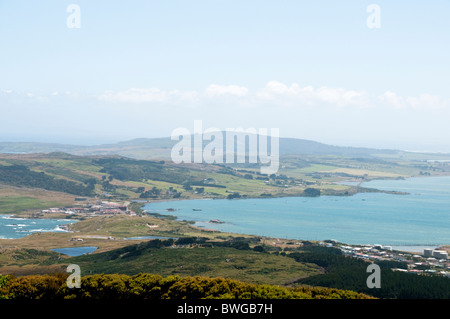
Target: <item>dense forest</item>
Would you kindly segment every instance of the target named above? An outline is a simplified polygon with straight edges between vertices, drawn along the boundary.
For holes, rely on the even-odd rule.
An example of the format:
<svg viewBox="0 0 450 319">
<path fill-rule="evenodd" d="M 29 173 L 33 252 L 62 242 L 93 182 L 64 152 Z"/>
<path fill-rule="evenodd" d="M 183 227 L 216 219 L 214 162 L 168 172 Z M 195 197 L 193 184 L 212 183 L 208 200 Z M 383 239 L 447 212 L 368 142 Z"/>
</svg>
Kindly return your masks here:
<svg viewBox="0 0 450 319">
<path fill-rule="evenodd" d="M 303 252 L 294 252 L 287 255 L 300 262 L 310 262 L 326 268 L 326 273 L 298 280 L 297 283 L 305 284 L 314 286 L 331 287 L 353 290 L 380 298 L 413 299 L 450 299 L 450 278 L 439 276 L 419 275 L 399 272 L 391 270 L 391 268 L 406 268 L 404 263 L 392 261 L 387 262 L 379 261 L 375 263 L 380 266 L 381 272 L 381 288 L 377 289 L 369 289 L 366 284 L 366 279 L 369 274 L 366 271 L 368 263 L 363 260 L 344 256 L 339 249 L 315 246 L 310 246 L 305 248 Z"/>
</svg>

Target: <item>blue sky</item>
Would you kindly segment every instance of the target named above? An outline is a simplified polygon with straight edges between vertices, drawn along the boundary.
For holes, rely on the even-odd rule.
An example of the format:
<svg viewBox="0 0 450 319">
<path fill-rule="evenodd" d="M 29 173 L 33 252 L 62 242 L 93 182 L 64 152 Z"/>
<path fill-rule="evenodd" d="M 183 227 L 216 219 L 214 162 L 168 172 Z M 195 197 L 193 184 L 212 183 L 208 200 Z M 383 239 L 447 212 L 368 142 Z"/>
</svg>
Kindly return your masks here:
<svg viewBox="0 0 450 319">
<path fill-rule="evenodd" d="M 304 138 L 339 145 L 382 147 L 450 152 L 450 96 L 448 86 L 450 82 L 450 2 L 442 0 L 426 1 L 328 0 L 308 1 L 198 0 L 186 1 L 117 1 L 57 0 L 42 1 L 0 0 L 0 141 L 31 141 L 91 144 L 121 141 L 134 138 L 168 136 L 177 127 L 193 128 L 193 120 L 203 120 L 204 127 L 279 128 L 281 136 Z M 369 29 L 367 6 L 375 3 L 380 9 L 381 29 Z M 81 28 L 72 29 L 67 26 L 68 6 L 72 4 L 79 5 Z"/>
</svg>

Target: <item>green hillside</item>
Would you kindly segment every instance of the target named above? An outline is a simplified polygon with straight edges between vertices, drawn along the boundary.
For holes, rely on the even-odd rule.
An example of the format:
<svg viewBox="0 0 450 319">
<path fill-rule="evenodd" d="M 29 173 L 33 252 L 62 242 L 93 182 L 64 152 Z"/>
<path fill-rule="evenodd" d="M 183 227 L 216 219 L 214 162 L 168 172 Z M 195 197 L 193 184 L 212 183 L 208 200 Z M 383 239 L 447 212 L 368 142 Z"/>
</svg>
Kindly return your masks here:
<svg viewBox="0 0 450 319">
<path fill-rule="evenodd" d="M 158 160 L 141 160 L 118 156 L 80 156 L 57 152 L 46 154 L 0 154 L 0 186 L 0 201 L 8 204 L 8 210 L 2 209 L 5 213 L 19 213 L 23 209 L 41 209 L 50 203 L 67 205 L 74 202 L 75 197 L 82 197 L 121 201 L 144 200 L 164 200 L 202 198 L 250 198 L 296 196 L 307 196 L 306 190 L 312 190 L 319 195 L 350 195 L 363 191 L 376 191 L 361 188 L 357 183 L 379 178 L 389 179 L 425 175 L 442 175 L 450 173 L 450 165 L 446 162 L 426 162 L 418 160 L 344 157 L 340 156 L 300 155 L 282 156 L 278 174 L 261 174 L 258 165 L 232 165 L 228 166 L 221 164 L 175 164 L 170 161 Z M 11 198 L 21 198 L 15 207 Z M 355 181 L 353 185 L 338 182 Z M 72 195 L 72 200 L 67 198 Z"/>
</svg>

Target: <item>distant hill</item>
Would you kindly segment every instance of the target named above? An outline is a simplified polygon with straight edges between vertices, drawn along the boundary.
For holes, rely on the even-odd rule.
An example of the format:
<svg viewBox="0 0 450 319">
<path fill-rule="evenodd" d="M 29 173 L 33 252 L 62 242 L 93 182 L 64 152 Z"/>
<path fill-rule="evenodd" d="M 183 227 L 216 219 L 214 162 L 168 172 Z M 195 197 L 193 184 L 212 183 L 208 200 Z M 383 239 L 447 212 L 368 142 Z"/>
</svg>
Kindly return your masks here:
<svg viewBox="0 0 450 319">
<path fill-rule="evenodd" d="M 75 155 L 87 156 L 92 155 L 118 155 L 136 159 L 170 159 L 171 149 L 177 142 L 168 137 L 160 138 L 140 138 L 116 143 L 90 146 L 49 143 L 17 142 L 0 142 L 0 153 L 42 153 L 63 152 Z M 388 149 L 378 149 L 358 147 L 348 147 L 331 145 L 309 140 L 293 138 L 279 138 L 279 150 L 281 156 L 292 155 L 325 155 L 366 158 L 377 157 L 396 157 L 405 156 L 416 158 L 430 158 L 429 154 L 424 157 L 424 154 Z M 449 154 L 433 154 L 433 159 L 449 159 Z M 205 140 L 203 146 L 207 145 L 210 142 Z"/>
<path fill-rule="evenodd" d="M 396 155 L 400 152 L 396 150 L 379 149 L 355 147 L 347 147 L 330 145 L 308 140 L 292 138 L 280 138 L 280 155 L 298 155 L 302 154 L 307 155 L 330 155 L 354 157 L 371 157 L 382 154 Z"/>
</svg>

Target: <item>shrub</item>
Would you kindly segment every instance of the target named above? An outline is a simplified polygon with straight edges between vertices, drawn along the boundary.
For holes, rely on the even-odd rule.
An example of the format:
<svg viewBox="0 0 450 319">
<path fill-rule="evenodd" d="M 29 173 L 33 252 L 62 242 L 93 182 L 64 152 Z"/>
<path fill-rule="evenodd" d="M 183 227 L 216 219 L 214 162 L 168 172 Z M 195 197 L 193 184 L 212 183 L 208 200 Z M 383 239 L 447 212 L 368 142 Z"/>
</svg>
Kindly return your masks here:
<svg viewBox="0 0 450 319">
<path fill-rule="evenodd" d="M 214 299 L 297 299 L 325 298 L 354 299 L 367 298 L 368 296 L 349 291 L 326 288 L 311 288 L 307 287 L 295 288 L 289 288 L 276 286 L 251 284 L 224 278 L 188 277 L 170 276 L 165 278 L 158 275 L 144 273 L 132 276 L 120 274 L 98 274 L 81 277 L 81 287 L 69 289 L 66 284 L 67 274 L 43 275 L 26 276 L 17 278 L 0 276 L 1 281 L 0 294 L 1 298 L 16 299 L 78 299 L 103 300 L 164 299 L 199 299 L 203 298 Z"/>
</svg>

